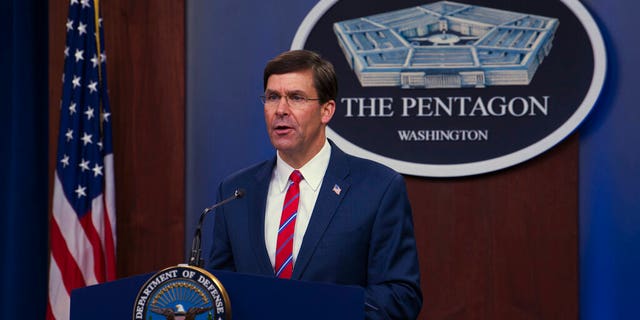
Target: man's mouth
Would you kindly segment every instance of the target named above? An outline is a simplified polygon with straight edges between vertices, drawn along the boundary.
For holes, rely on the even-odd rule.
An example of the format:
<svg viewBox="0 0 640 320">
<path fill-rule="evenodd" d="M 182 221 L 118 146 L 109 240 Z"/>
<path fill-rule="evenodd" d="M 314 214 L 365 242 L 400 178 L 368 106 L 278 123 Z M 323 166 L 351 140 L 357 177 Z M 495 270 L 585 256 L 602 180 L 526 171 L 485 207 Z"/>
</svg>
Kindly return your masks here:
<svg viewBox="0 0 640 320">
<path fill-rule="evenodd" d="M 278 125 L 274 127 L 274 132 L 279 135 L 283 135 L 288 133 L 293 130 L 293 128 L 289 126 L 285 125 Z"/>
</svg>

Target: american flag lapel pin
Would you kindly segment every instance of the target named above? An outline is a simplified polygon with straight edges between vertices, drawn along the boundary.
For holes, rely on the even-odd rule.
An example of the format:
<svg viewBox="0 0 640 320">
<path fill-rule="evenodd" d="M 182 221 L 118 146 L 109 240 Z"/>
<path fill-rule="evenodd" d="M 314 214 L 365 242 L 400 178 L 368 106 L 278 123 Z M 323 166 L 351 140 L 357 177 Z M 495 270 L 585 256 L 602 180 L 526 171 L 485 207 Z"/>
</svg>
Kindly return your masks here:
<svg viewBox="0 0 640 320">
<path fill-rule="evenodd" d="M 332 191 L 338 195 L 340 195 L 341 191 L 341 189 L 336 183 L 333 187 Z"/>
</svg>

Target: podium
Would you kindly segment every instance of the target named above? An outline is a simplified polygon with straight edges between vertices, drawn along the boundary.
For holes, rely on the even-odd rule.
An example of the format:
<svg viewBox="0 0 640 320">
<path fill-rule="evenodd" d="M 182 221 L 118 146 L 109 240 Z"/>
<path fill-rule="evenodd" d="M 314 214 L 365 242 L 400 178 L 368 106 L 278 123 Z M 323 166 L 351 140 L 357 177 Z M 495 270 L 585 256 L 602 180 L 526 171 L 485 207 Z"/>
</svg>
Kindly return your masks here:
<svg viewBox="0 0 640 320">
<path fill-rule="evenodd" d="M 345 286 L 323 283 L 280 279 L 269 277 L 214 270 L 212 274 L 221 282 L 229 295 L 231 308 L 231 319 L 236 320 L 269 319 L 291 320 L 305 319 L 309 320 L 342 319 L 349 320 L 364 319 L 364 289 L 356 286 Z M 136 296 L 143 285 L 155 273 L 143 274 L 106 283 L 73 290 L 71 296 L 71 320 L 131 319 Z"/>
</svg>

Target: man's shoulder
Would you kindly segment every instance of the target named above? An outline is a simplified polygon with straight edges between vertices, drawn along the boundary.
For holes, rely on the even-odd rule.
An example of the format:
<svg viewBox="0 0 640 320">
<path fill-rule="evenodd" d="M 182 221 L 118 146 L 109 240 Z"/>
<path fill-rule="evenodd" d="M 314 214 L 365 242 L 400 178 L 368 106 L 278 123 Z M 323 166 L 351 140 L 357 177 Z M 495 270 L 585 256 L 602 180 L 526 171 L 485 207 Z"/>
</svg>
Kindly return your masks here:
<svg viewBox="0 0 640 320">
<path fill-rule="evenodd" d="M 262 177 L 269 177 L 273 166 L 274 160 L 264 160 L 264 161 L 257 163 L 239 170 L 227 176 L 223 181 L 223 183 L 238 181 L 243 181 L 251 179 L 259 179 Z"/>
<path fill-rule="evenodd" d="M 385 178 L 389 179 L 400 176 L 400 174 L 391 168 L 387 166 L 372 160 L 352 155 L 345 152 L 337 148 L 337 156 L 342 158 L 344 162 L 348 165 L 351 175 L 360 175 L 374 179 Z"/>
</svg>

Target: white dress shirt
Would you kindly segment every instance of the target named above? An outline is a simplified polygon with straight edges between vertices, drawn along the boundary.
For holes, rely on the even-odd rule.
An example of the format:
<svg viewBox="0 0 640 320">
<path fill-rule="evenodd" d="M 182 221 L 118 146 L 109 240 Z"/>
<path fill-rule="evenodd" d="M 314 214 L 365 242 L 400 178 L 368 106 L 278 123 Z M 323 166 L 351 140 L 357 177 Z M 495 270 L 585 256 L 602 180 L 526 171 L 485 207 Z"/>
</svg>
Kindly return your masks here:
<svg viewBox="0 0 640 320">
<path fill-rule="evenodd" d="M 311 217 L 330 158 L 331 152 L 331 146 L 326 140 L 323 148 L 308 162 L 302 167 L 298 169 L 301 173 L 304 179 L 299 183 L 300 191 L 298 211 L 295 224 L 295 228 L 293 242 L 293 261 L 295 270 L 295 263 L 305 233 Z M 295 169 L 288 165 L 278 154 L 276 165 L 273 171 L 268 191 L 265 216 L 265 242 L 267 250 L 272 266 L 274 266 L 276 253 L 278 231 L 283 207 L 284 200 L 287 190 L 289 177 Z"/>
</svg>

